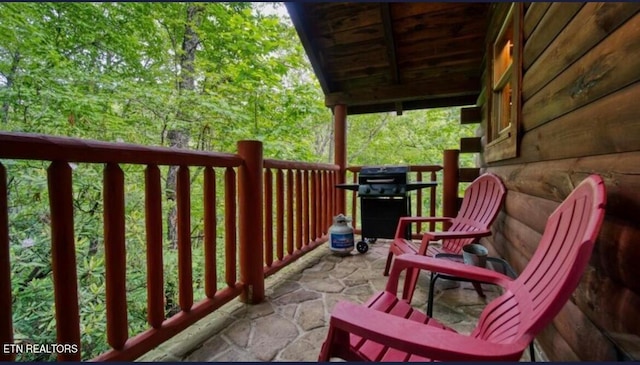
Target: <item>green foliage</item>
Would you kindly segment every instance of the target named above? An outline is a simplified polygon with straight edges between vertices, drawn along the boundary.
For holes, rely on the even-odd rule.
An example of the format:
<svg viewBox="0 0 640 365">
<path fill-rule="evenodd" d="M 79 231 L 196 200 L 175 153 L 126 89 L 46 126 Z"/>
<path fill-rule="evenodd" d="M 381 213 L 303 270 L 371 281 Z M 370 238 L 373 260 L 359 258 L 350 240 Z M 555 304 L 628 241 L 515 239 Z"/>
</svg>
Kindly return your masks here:
<svg viewBox="0 0 640 365">
<path fill-rule="evenodd" d="M 471 125 L 459 125 L 460 113 L 459 108 L 443 108 L 437 109 L 406 111 L 401 116 L 397 116 L 393 113 L 383 114 L 372 114 L 353 116 L 349 117 L 348 132 L 348 149 L 347 153 L 349 165 L 373 165 L 388 164 L 392 165 L 403 164 L 441 165 L 443 150 L 448 149 L 458 149 L 460 137 L 474 136 L 476 127 Z M 461 155 L 461 166 L 473 166 L 472 156 L 466 155 Z"/>
<path fill-rule="evenodd" d="M 32 3 L 0 3 L 0 129 L 5 130 L 162 146 L 168 146 L 167 130 L 187 130 L 191 149 L 233 152 L 239 139 L 263 140 L 266 158 L 331 163 L 331 117 L 296 34 L 289 22 L 261 11 L 268 5 L 247 3 L 198 3 L 203 21 L 187 24 L 187 3 Z M 46 174 L 47 162 L 3 160 L 8 173 L 10 237 L 14 328 L 16 339 L 41 343 L 55 343 L 55 329 L 49 206 Z M 458 126 L 458 110 L 441 109 L 423 112 L 408 112 L 399 117 L 382 114 L 349 117 L 348 157 L 351 165 L 380 164 L 440 164 L 443 148 L 456 148 L 460 136 L 474 135 L 472 130 Z M 102 186 L 103 165 L 72 164 L 74 217 L 83 359 L 90 359 L 109 349 L 106 338 L 105 271 Z M 127 269 L 127 298 L 129 333 L 131 337 L 147 329 L 146 261 L 143 166 L 122 166 L 126 178 L 125 194 Z M 195 300 L 204 298 L 202 171 L 193 167 L 191 174 L 191 230 Z M 166 316 L 178 312 L 177 253 L 166 241 L 163 254 Z M 181 90 L 179 85 L 184 76 L 182 42 L 188 25 L 200 36 L 194 66 L 195 90 Z M 217 234 L 218 288 L 225 287 L 223 169 L 215 172 L 218 186 L 216 213 L 218 219 Z M 24 356 L 18 360 L 46 361 L 55 359 L 49 355 Z M 175 203 L 165 198 L 162 203 L 165 214 Z M 168 167 L 161 167 L 162 176 L 166 176 Z"/>
</svg>

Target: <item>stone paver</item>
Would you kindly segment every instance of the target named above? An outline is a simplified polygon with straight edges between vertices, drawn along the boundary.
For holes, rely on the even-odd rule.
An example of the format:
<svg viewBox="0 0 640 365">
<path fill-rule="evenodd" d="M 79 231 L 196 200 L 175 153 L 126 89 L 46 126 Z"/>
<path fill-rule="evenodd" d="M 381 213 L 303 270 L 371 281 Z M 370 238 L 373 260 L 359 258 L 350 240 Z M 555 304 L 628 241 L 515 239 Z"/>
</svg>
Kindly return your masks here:
<svg viewBox="0 0 640 365">
<path fill-rule="evenodd" d="M 207 361 L 226 362 L 249 361 L 315 361 L 327 332 L 328 321 L 332 309 L 339 300 L 347 300 L 360 303 L 364 302 L 376 291 L 383 289 L 388 279 L 382 275 L 388 249 L 388 240 L 378 240 L 364 256 L 354 250 L 352 255 L 341 257 L 333 254 L 325 244 L 268 279 L 266 285 L 266 301 L 253 306 L 234 301 L 139 359 L 143 361 Z M 434 318 L 462 333 L 468 333 L 474 328 L 478 316 L 488 301 L 500 294 L 495 287 L 485 286 L 486 298 L 479 298 L 469 283 L 462 283 L 452 288 L 439 280 L 435 290 Z M 422 273 L 413 301 L 422 311 L 426 307 L 428 280 L 428 273 Z M 529 357 L 525 354 L 524 361 Z"/>
</svg>

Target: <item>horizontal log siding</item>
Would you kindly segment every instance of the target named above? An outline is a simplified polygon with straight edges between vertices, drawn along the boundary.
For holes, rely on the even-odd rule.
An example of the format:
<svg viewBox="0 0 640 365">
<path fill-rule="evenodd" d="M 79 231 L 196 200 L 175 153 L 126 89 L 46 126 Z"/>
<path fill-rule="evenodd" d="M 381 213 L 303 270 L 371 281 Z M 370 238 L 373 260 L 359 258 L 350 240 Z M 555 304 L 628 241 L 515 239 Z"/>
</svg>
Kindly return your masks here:
<svg viewBox="0 0 640 365">
<path fill-rule="evenodd" d="M 613 4 L 593 3 L 588 3 L 576 14 L 574 19 L 557 37 L 550 46 L 544 50 L 537 61 L 528 68 L 523 80 L 523 97 L 527 99 L 560 73 L 600 42 L 615 29 L 617 28 L 640 8 L 640 3 L 634 2 L 626 2 Z M 526 33 L 527 27 L 531 27 L 533 23 L 528 23 L 532 17 L 527 13 L 525 20 L 525 39 L 529 38 Z M 549 3 L 534 3 L 532 7 L 540 8 Z"/>
<path fill-rule="evenodd" d="M 494 235 L 483 240 L 491 252 L 507 259 L 518 273 L 522 270 L 537 247 L 548 216 L 579 182 L 592 173 L 599 173 L 605 180 L 608 195 L 607 215 L 588 269 L 571 300 L 536 340 L 551 361 L 616 360 L 616 347 L 606 336 L 617 333 L 640 335 L 640 265 L 640 228 L 636 217 L 640 217 L 640 110 L 637 106 L 640 94 L 640 5 L 636 3 L 592 3 L 580 4 L 558 3 L 532 3 L 525 15 L 525 41 L 521 146 L 518 157 L 489 164 L 482 162 L 483 171 L 494 172 L 502 178 L 508 190 L 505 206 L 493 226 Z M 479 131 L 486 130 L 487 105 L 480 105 L 483 109 L 483 123 Z"/>
<path fill-rule="evenodd" d="M 522 112 L 523 126 L 527 131 L 578 109 L 640 80 L 640 20 L 640 15 L 636 14 L 602 41 L 551 81 L 537 93 L 524 100 Z"/>
<path fill-rule="evenodd" d="M 528 38 L 536 41 L 525 43 L 523 51 L 523 65 L 525 69 L 528 69 L 541 53 L 549 42 L 554 39 L 579 10 L 583 5 L 583 3 L 560 3 L 556 2 L 551 4 L 532 33 Z M 527 19 L 531 21 L 534 19 Z M 529 27 L 524 28 L 528 29 Z"/>
</svg>

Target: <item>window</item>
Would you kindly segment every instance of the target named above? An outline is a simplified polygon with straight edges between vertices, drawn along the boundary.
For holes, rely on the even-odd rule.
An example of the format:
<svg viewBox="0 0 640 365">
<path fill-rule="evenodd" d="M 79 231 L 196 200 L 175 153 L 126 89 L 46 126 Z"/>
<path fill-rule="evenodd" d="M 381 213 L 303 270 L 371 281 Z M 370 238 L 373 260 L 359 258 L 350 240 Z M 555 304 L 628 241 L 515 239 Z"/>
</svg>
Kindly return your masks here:
<svg viewBox="0 0 640 365">
<path fill-rule="evenodd" d="M 490 70 L 489 74 L 491 78 L 488 84 L 488 96 L 489 116 L 487 124 L 487 131 L 488 143 L 485 149 L 485 158 L 488 162 L 517 157 L 518 134 L 520 114 L 520 105 L 521 45 L 521 18 L 522 10 L 521 3 L 511 4 L 501 23 L 495 22 L 500 28 L 490 45 L 488 52 L 491 61 L 489 65 Z"/>
</svg>

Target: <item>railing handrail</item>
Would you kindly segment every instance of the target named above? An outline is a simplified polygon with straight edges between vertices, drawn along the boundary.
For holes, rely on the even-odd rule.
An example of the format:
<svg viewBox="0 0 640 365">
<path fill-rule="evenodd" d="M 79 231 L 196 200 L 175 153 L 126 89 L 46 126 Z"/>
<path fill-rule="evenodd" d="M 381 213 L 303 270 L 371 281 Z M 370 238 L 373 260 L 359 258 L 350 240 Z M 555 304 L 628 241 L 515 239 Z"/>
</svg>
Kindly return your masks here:
<svg viewBox="0 0 640 365">
<path fill-rule="evenodd" d="M 339 171 L 340 167 L 338 165 L 325 163 L 311 163 L 294 161 L 282 160 L 268 159 L 264 159 L 264 168 L 283 169 L 308 170 L 308 171 L 313 170 Z"/>
<path fill-rule="evenodd" d="M 26 133 L 12 132 L 0 132 L 0 158 L 91 163 L 145 164 L 232 167 L 239 167 L 242 163 L 242 159 L 236 154 L 227 153 L 198 151 L 174 148 L 145 146 L 126 143 L 105 142 L 94 140 Z"/>
<path fill-rule="evenodd" d="M 437 172 L 443 170 L 443 166 L 439 165 L 407 165 L 407 168 L 408 166 L 410 172 Z M 356 173 L 360 172 L 363 167 L 366 167 L 364 166 L 348 166 L 345 171 Z"/>
</svg>

